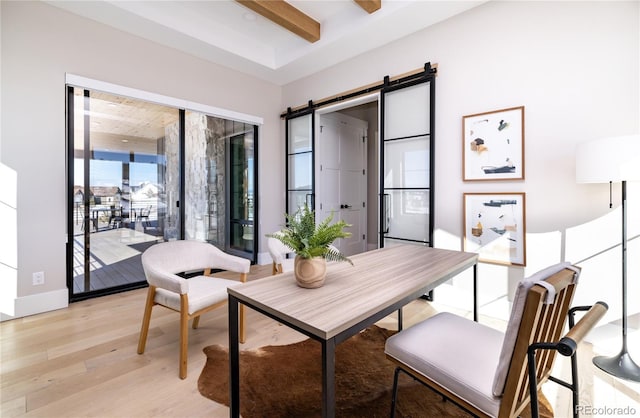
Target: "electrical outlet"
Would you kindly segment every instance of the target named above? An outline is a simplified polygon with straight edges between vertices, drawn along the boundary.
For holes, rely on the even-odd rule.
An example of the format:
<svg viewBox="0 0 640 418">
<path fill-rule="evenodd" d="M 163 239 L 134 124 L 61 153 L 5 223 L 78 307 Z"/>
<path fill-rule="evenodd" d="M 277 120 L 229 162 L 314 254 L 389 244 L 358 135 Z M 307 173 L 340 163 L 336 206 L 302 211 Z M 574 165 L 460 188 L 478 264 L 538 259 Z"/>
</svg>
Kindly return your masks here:
<svg viewBox="0 0 640 418">
<path fill-rule="evenodd" d="M 45 281 L 45 279 L 44 272 L 34 272 L 32 276 L 32 281 L 34 286 L 37 285 L 44 285 Z"/>
</svg>

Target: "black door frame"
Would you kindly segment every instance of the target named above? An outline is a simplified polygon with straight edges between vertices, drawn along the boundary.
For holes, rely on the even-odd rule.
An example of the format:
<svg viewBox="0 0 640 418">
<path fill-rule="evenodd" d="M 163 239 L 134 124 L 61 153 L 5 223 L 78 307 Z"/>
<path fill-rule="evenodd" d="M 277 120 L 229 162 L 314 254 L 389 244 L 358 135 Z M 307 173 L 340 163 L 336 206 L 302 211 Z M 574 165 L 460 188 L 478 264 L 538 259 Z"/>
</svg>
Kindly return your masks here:
<svg viewBox="0 0 640 418">
<path fill-rule="evenodd" d="M 149 284 L 144 279 L 139 282 L 114 286 L 96 290 L 89 290 L 91 278 L 90 261 L 90 237 L 89 233 L 90 211 L 89 203 L 91 194 L 87 192 L 90 186 L 90 162 L 91 158 L 90 141 L 90 97 L 91 89 L 74 85 L 66 84 L 66 140 L 67 154 L 67 232 L 66 255 L 66 279 L 69 298 L 69 302 L 73 302 L 145 287 Z M 75 88 L 83 90 L 84 130 L 84 153 L 83 157 L 84 171 L 83 185 L 84 195 L 82 220 L 84 224 L 83 261 L 85 292 L 74 293 L 74 218 L 76 209 L 74 199 L 74 178 L 75 138 L 74 126 L 75 118 Z M 178 207 L 178 214 L 180 221 L 180 227 L 178 233 L 178 239 L 184 239 L 185 233 L 184 227 L 185 207 L 179 203 L 185 201 L 185 169 L 186 165 L 185 148 L 185 109 L 167 105 L 179 111 L 179 156 L 180 165 L 179 200 L 175 203 Z M 259 196 L 258 181 L 258 135 L 259 125 L 244 122 L 253 126 L 254 134 L 254 237 L 258 237 L 259 214 L 257 196 Z M 258 254 L 258 240 L 254 238 L 252 263 L 256 263 Z M 227 230 L 230 225 L 230 219 L 225 219 Z M 110 93 L 119 96 L 123 95 L 116 93 Z M 136 97 L 135 100 L 145 101 Z"/>
<path fill-rule="evenodd" d="M 407 78 L 396 84 L 392 85 L 388 82 L 388 78 L 385 78 L 385 87 L 382 88 L 380 100 L 380 112 L 379 155 L 380 179 L 379 188 L 380 192 L 379 199 L 379 244 L 380 248 L 384 247 L 385 233 L 385 216 L 386 212 L 385 207 L 385 195 L 384 176 L 385 172 L 384 168 L 385 158 L 384 150 L 385 136 L 385 94 L 393 92 L 425 83 L 430 83 L 429 96 L 430 107 L 429 108 L 429 133 L 427 133 L 430 142 L 429 165 L 429 223 L 427 242 L 405 239 L 398 237 L 386 237 L 397 240 L 425 244 L 433 248 L 434 221 L 435 219 L 434 201 L 435 191 L 434 185 L 435 181 L 435 72 L 424 71 L 426 72 Z M 395 190 L 410 190 L 413 188 L 403 188 Z M 394 138 L 390 140 L 404 139 L 408 138 Z"/>
</svg>

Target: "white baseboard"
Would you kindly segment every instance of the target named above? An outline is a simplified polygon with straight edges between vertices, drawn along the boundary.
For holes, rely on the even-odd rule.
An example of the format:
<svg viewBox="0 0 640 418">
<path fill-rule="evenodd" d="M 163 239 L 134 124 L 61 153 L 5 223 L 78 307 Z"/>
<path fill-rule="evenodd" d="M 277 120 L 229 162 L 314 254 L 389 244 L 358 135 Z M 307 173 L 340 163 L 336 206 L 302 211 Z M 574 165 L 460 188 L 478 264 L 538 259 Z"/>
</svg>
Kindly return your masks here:
<svg viewBox="0 0 640 418">
<path fill-rule="evenodd" d="M 19 318 L 68 307 L 68 297 L 69 299 L 68 289 L 63 289 L 21 297 L 16 298 L 14 302 L 14 310 L 13 315 L 4 312 L 0 313 L 0 321 L 4 321 Z"/>
<path fill-rule="evenodd" d="M 258 255 L 257 264 L 260 265 L 272 264 L 272 259 L 268 252 L 259 252 Z"/>
</svg>

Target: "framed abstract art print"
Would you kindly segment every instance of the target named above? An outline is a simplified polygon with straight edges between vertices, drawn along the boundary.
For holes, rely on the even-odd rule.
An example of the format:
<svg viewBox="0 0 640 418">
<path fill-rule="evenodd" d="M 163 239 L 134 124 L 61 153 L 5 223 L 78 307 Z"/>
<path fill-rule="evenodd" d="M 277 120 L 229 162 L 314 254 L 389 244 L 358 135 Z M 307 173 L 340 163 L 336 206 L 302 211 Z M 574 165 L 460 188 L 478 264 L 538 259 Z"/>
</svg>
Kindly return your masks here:
<svg viewBox="0 0 640 418">
<path fill-rule="evenodd" d="M 517 193 L 464 193 L 463 197 L 464 229 L 464 251 L 479 253 L 479 260 L 491 263 L 509 265 L 526 265 L 526 251 L 525 202 L 525 193 L 515 192 Z"/>
<path fill-rule="evenodd" d="M 463 181 L 520 180 L 524 180 L 524 106 L 510 108 L 470 115 L 463 117 Z"/>
</svg>

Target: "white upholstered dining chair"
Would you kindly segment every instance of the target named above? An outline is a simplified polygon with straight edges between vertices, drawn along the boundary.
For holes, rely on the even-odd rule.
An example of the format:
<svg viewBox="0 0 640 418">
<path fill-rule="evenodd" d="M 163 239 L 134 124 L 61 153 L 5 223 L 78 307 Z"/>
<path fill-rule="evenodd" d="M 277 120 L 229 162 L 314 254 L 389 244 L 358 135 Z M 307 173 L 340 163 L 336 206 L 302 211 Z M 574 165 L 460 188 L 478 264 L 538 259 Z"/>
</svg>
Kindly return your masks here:
<svg viewBox="0 0 640 418">
<path fill-rule="evenodd" d="M 268 251 L 272 259 L 272 275 L 278 274 L 294 270 L 294 258 L 287 258 L 287 254 L 294 252 L 275 237 L 267 237 L 267 245 Z"/>
<path fill-rule="evenodd" d="M 160 305 L 180 313 L 180 360 L 179 375 L 182 380 L 187 377 L 188 321 L 193 318 L 192 327 L 196 330 L 201 315 L 225 304 L 228 300 L 227 288 L 241 285 L 246 281 L 250 266 L 249 260 L 225 253 L 209 243 L 189 240 L 179 240 L 159 243 L 152 246 L 142 254 L 142 264 L 149 286 L 138 346 L 138 354 L 144 353 L 150 323 L 152 308 L 156 305 Z M 211 276 L 212 270 L 222 270 L 239 273 L 239 280 L 234 280 Z M 240 343 L 245 341 L 244 316 L 244 308 L 241 304 L 239 313 L 240 333 Z M 191 273 L 193 274 L 178 275 L 182 273 Z"/>
<path fill-rule="evenodd" d="M 577 414 L 578 388 L 576 350 L 578 344 L 608 310 L 607 306 L 603 301 L 587 307 L 570 308 L 580 269 L 567 263 L 561 263 L 541 271 L 519 283 L 513 303 L 510 319 L 505 333 L 465 318 L 444 311 L 390 337 L 385 344 L 385 355 L 396 365 L 391 412 L 392 418 L 396 410 L 398 374 L 403 371 L 477 417 L 517 417 L 527 405 L 531 405 L 532 417 L 537 417 L 538 409 L 537 394 L 542 384 L 551 379 L 573 391 L 574 414 Z M 567 383 L 550 375 L 557 352 L 572 359 L 572 383 Z M 574 327 L 573 315 L 576 311 L 588 311 Z M 570 329 L 568 334 L 562 335 L 568 317 Z"/>
<path fill-rule="evenodd" d="M 278 239 L 273 237 L 267 237 L 267 245 L 268 251 L 272 259 L 272 275 L 280 274 L 285 272 L 294 271 L 295 258 L 286 258 L 290 253 L 295 257 L 295 253 Z M 333 245 L 329 245 L 330 248 L 337 252 L 339 250 Z"/>
</svg>

